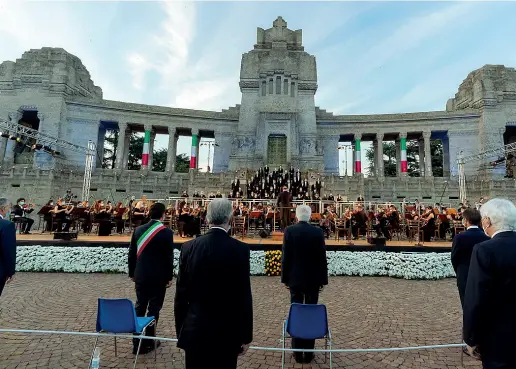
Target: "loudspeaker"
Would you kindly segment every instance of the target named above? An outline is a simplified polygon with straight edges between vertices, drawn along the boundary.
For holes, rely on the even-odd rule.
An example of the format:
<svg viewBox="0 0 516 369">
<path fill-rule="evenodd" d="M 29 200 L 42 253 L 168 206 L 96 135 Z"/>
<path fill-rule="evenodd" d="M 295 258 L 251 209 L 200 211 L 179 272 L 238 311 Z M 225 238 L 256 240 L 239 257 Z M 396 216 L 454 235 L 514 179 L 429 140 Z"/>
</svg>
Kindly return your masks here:
<svg viewBox="0 0 516 369">
<path fill-rule="evenodd" d="M 79 232 L 55 232 L 54 235 L 53 239 L 70 240 L 77 239 L 78 233 Z"/>
<path fill-rule="evenodd" d="M 263 229 L 261 231 L 260 229 L 259 236 L 262 238 L 267 238 L 269 236 L 269 232 L 267 230 Z"/>
</svg>

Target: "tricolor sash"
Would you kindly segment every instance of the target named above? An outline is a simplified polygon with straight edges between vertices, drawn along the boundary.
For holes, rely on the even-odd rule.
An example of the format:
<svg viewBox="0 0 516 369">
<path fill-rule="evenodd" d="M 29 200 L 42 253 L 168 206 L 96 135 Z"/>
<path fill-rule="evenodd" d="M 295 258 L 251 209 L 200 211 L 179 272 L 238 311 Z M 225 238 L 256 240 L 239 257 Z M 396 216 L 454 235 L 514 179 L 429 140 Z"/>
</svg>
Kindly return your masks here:
<svg viewBox="0 0 516 369">
<path fill-rule="evenodd" d="M 140 237 L 137 242 L 137 257 L 139 257 L 141 253 L 150 241 L 161 230 L 166 228 L 161 222 L 157 221 L 149 227 L 147 231 L 143 234 Z"/>
</svg>

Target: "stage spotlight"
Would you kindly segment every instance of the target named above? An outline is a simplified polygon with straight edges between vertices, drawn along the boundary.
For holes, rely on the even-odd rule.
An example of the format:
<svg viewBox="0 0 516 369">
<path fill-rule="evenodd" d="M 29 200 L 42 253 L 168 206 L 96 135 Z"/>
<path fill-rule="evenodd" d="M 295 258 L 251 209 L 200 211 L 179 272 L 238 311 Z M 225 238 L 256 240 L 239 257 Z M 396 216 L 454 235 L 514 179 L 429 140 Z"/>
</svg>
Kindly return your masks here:
<svg viewBox="0 0 516 369">
<path fill-rule="evenodd" d="M 19 138 L 17 136 L 11 135 L 10 134 L 9 139 L 13 140 L 17 140 Z"/>
</svg>

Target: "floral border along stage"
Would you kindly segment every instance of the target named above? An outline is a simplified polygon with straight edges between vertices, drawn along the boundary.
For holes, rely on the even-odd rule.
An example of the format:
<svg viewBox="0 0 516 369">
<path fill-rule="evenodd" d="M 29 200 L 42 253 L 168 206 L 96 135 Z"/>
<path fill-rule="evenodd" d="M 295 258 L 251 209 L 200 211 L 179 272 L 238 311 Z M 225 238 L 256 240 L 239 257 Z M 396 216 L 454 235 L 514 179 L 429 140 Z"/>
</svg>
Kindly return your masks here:
<svg viewBox="0 0 516 369">
<path fill-rule="evenodd" d="M 327 251 L 328 271 L 330 276 L 387 276 L 408 279 L 440 279 L 455 276 L 450 260 L 450 253 L 413 253 L 409 254 L 389 252 L 367 252 Z M 114 273 L 127 273 L 127 248 L 79 247 L 27 246 L 17 247 L 17 271 L 24 272 L 35 272 Z M 250 251 L 250 268 L 251 275 L 267 275 L 276 276 L 281 274 L 281 251 L 277 250 L 269 251 Z M 175 249 L 174 254 L 176 272 L 179 258 L 179 251 Z"/>
</svg>

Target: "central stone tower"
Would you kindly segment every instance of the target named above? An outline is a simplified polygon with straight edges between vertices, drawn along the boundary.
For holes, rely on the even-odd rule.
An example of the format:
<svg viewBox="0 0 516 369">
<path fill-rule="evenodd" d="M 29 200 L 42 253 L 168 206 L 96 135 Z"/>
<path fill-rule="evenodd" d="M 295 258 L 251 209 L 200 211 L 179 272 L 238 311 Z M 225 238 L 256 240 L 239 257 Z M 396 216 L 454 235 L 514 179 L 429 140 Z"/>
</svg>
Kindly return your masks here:
<svg viewBox="0 0 516 369">
<path fill-rule="evenodd" d="M 314 98 L 317 88 L 317 73 L 315 57 L 305 52 L 302 43 L 302 30 L 288 30 L 287 23 L 279 16 L 273 23 L 273 27 L 266 30 L 257 28 L 257 42 L 252 50 L 242 56 L 240 79 L 240 87 L 242 95 L 239 117 L 238 129 L 233 136 L 232 150 L 230 158 L 229 169 L 234 170 L 242 168 L 257 168 L 267 164 L 272 167 L 293 165 L 302 169 L 324 170 L 323 149 L 317 133 Z"/>
</svg>

